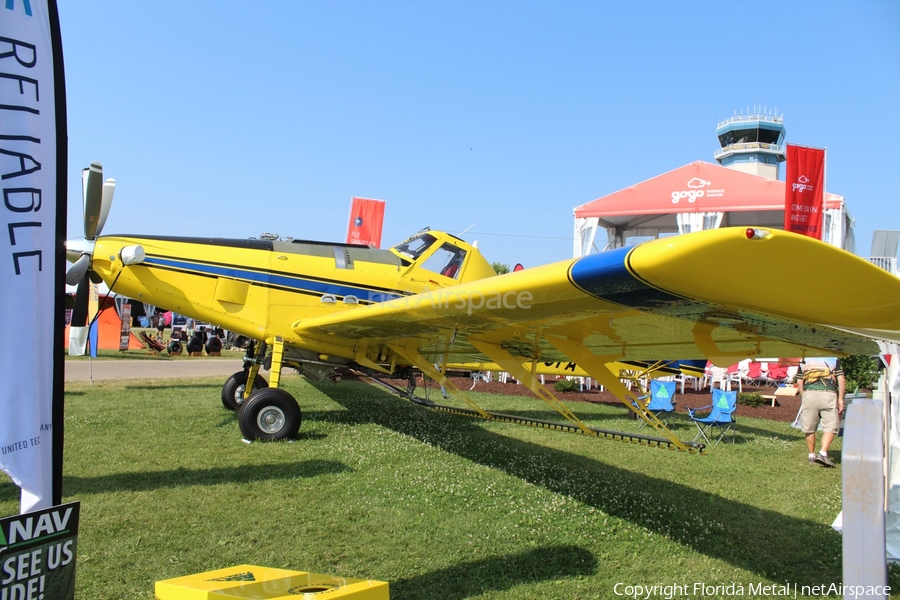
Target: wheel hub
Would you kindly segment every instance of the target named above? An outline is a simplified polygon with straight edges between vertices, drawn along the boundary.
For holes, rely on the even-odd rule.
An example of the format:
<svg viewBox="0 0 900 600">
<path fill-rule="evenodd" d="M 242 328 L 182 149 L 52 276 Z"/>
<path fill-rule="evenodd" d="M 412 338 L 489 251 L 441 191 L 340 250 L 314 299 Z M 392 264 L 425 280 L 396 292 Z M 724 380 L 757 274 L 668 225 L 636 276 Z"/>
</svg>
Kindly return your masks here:
<svg viewBox="0 0 900 600">
<path fill-rule="evenodd" d="M 267 434 L 274 434 L 280 431 L 285 426 L 286 417 L 283 411 L 275 407 L 268 407 L 261 411 L 257 417 L 257 424 L 261 430 Z"/>
</svg>

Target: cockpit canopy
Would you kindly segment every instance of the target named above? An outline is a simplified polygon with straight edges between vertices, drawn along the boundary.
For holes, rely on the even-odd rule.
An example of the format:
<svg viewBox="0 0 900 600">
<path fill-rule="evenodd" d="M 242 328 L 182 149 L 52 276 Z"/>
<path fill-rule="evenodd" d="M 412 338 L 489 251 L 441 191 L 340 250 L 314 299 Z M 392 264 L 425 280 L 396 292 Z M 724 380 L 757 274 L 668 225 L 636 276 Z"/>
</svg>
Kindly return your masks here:
<svg viewBox="0 0 900 600">
<path fill-rule="evenodd" d="M 494 274 L 493 270 L 477 249 L 464 241 L 449 234 L 436 231 L 423 231 L 390 249 L 400 257 L 405 266 L 413 266 L 448 279 L 439 281 L 444 284 L 455 282 L 469 281 L 486 277 Z"/>
</svg>

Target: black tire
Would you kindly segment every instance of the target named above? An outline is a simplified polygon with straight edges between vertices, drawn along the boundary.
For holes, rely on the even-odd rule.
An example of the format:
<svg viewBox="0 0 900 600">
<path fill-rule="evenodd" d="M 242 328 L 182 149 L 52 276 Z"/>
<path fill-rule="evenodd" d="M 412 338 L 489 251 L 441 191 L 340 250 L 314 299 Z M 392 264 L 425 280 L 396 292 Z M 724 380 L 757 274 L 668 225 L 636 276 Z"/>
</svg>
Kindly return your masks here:
<svg viewBox="0 0 900 600">
<path fill-rule="evenodd" d="M 201 338 L 196 334 L 187 341 L 186 348 L 189 353 L 195 353 L 202 352 L 203 348 L 203 342 Z"/>
<path fill-rule="evenodd" d="M 182 354 L 182 345 L 179 341 L 175 340 L 171 340 L 167 346 L 167 351 L 170 355 L 175 354 Z"/>
<path fill-rule="evenodd" d="M 221 393 L 223 406 L 228 410 L 237 411 L 243 402 L 243 395 L 248 377 L 248 372 L 242 370 L 229 377 L 224 384 Z M 268 382 L 258 373 L 254 380 L 253 390 L 258 390 L 268 388 Z"/>
<path fill-rule="evenodd" d="M 301 424 L 302 416 L 300 408 L 295 399 L 287 392 L 281 389 L 271 388 L 266 388 L 254 392 L 242 405 L 239 412 L 238 419 L 241 432 L 246 440 L 275 441 L 294 438 L 297 434 Z"/>
<path fill-rule="evenodd" d="M 205 345 L 206 352 L 209 354 L 221 352 L 222 348 L 222 343 L 220 338 L 212 336 L 208 339 Z"/>
</svg>

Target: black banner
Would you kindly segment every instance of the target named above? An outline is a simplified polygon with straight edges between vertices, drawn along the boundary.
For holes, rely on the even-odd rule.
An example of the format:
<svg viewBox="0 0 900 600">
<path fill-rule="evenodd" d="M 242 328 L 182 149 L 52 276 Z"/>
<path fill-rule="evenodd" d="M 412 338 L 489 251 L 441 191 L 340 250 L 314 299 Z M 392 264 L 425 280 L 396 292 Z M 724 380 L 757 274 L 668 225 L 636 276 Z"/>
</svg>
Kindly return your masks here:
<svg viewBox="0 0 900 600">
<path fill-rule="evenodd" d="M 0 519 L 0 600 L 75 600 L 75 580 L 76 552 L 80 504 L 76 502 L 38 511 Z"/>
</svg>

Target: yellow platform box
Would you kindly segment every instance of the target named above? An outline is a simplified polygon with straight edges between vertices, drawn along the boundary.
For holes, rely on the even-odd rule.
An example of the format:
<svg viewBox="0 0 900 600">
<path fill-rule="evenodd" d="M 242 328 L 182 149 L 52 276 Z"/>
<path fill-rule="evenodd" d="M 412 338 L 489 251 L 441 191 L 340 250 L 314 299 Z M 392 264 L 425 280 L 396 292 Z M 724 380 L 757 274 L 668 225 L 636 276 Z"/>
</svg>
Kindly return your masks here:
<svg viewBox="0 0 900 600">
<path fill-rule="evenodd" d="M 334 599 L 359 600 L 389 600 L 388 582 L 349 578 L 249 565 L 241 565 L 232 567 L 155 582 L 155 596 L 157 600 L 225 600 L 236 599 L 259 600 L 330 600 Z"/>
</svg>

